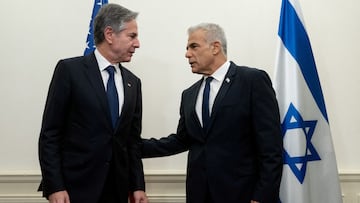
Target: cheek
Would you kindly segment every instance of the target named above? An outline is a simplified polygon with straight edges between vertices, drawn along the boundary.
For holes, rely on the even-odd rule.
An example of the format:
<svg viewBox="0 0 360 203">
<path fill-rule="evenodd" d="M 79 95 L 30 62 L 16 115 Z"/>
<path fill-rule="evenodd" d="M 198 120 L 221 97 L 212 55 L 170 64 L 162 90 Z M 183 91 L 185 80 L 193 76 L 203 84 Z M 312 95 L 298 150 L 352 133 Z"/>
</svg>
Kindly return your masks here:
<svg viewBox="0 0 360 203">
<path fill-rule="evenodd" d="M 199 60 L 201 64 L 202 67 L 207 68 L 213 63 L 213 58 L 208 56 L 202 56 L 200 60 Z"/>
<path fill-rule="evenodd" d="M 119 53 L 123 53 L 126 52 L 127 49 L 123 43 L 117 43 L 114 47 L 115 52 Z"/>
<path fill-rule="evenodd" d="M 206 63 L 208 61 L 208 57 L 203 53 L 199 54 L 197 54 L 196 57 L 198 61 L 202 64 Z"/>
<path fill-rule="evenodd" d="M 115 42 L 113 43 L 115 44 L 117 48 L 122 48 L 128 44 L 128 41 L 125 40 L 121 38 L 117 38 Z"/>
</svg>

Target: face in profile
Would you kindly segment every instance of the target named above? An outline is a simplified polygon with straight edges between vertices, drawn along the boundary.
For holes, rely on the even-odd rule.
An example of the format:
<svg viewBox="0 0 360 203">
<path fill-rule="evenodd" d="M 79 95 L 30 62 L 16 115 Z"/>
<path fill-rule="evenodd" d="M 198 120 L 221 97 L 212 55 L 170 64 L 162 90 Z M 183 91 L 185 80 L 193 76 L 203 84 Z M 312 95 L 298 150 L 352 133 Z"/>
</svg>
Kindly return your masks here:
<svg viewBox="0 0 360 203">
<path fill-rule="evenodd" d="M 206 34 L 204 30 L 199 29 L 190 34 L 189 33 L 188 41 L 186 49 L 187 49 L 185 56 L 187 58 L 190 65 L 193 73 L 208 75 L 211 73 L 211 66 L 214 62 L 214 56 L 212 50 L 213 50 L 213 46 L 212 44 L 207 42 L 206 39 Z"/>
<path fill-rule="evenodd" d="M 137 24 L 136 20 L 132 20 L 130 21 L 125 23 L 125 27 L 122 31 L 117 33 L 113 32 L 111 37 L 112 43 L 111 41 L 110 47 L 111 51 L 116 59 L 115 60 L 119 62 L 130 62 L 133 54 L 135 53 L 135 49 L 140 47 L 140 43 L 138 37 L 138 31 Z"/>
</svg>

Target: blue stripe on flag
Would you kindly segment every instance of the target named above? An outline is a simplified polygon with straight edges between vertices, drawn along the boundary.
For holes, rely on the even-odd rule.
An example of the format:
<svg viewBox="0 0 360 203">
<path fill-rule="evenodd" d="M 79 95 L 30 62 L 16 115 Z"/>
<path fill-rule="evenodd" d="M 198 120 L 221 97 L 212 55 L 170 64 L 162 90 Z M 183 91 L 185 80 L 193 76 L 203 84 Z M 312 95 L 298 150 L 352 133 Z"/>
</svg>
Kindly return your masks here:
<svg viewBox="0 0 360 203">
<path fill-rule="evenodd" d="M 108 3 L 108 0 L 94 0 L 94 4 L 92 14 L 90 21 L 89 30 L 87 37 L 86 43 L 86 47 L 84 53 L 84 55 L 86 55 L 94 51 L 95 49 L 94 35 L 93 26 L 93 21 L 97 14 L 99 10 L 102 6 L 103 5 Z"/>
<path fill-rule="evenodd" d="M 328 121 L 328 118 L 327 114 L 323 95 L 314 59 L 313 54 L 308 36 L 306 31 L 297 14 L 295 10 L 288 0 L 283 0 L 281 11 L 279 27 L 278 35 L 282 40 L 284 45 L 295 59 L 299 65 L 302 73 L 307 84 L 324 118 Z"/>
</svg>

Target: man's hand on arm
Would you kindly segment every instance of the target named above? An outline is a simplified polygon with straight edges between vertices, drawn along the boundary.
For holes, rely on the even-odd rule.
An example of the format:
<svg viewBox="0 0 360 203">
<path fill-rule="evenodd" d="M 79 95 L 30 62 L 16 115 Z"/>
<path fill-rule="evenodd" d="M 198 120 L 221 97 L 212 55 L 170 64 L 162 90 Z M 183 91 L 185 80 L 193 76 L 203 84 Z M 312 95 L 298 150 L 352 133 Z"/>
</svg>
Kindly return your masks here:
<svg viewBox="0 0 360 203">
<path fill-rule="evenodd" d="M 67 191 L 63 190 L 65 191 L 61 191 L 53 193 L 50 195 L 49 196 L 49 203 L 70 203 L 70 199 L 68 194 Z"/>
<path fill-rule="evenodd" d="M 135 191 L 130 199 L 131 201 L 129 202 L 134 203 L 149 203 L 148 200 L 148 199 L 145 192 L 140 190 L 136 191 Z"/>
</svg>

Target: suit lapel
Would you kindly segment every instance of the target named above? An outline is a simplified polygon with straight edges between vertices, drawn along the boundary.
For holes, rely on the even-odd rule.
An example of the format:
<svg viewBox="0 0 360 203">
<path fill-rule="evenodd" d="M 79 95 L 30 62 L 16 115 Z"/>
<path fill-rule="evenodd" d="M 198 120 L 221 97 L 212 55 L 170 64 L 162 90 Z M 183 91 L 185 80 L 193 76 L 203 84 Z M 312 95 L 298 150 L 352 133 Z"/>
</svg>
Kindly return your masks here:
<svg viewBox="0 0 360 203">
<path fill-rule="evenodd" d="M 203 79 L 201 79 L 196 83 L 194 87 L 194 91 L 192 91 L 192 95 L 190 96 L 191 100 L 189 103 L 190 104 L 191 114 L 191 119 L 193 119 L 196 124 L 199 128 L 202 128 L 201 123 L 198 116 L 197 117 L 196 108 L 196 103 L 197 99 L 200 89 Z"/>
<path fill-rule="evenodd" d="M 85 73 L 87 76 L 99 101 L 100 102 L 103 109 L 103 112 L 106 112 L 106 116 L 109 124 L 111 127 L 111 119 L 110 112 L 107 100 L 107 98 L 103 81 L 98 65 L 96 58 L 94 53 L 85 56 L 85 64 L 86 66 Z"/>
<path fill-rule="evenodd" d="M 190 117 L 187 119 L 191 120 L 190 123 L 194 125 L 188 127 L 192 129 L 192 132 L 193 138 L 203 142 L 205 138 L 205 132 L 202 127 L 201 124 L 199 117 L 197 116 L 196 109 L 196 103 L 197 99 L 200 89 L 203 79 L 201 79 L 193 85 L 189 91 L 187 95 L 182 102 L 183 108 L 183 112 L 185 117 Z"/>
<path fill-rule="evenodd" d="M 209 125 L 208 130 L 211 128 L 213 121 L 216 116 L 217 112 L 219 111 L 219 107 L 221 103 L 228 91 L 235 77 L 234 78 L 236 71 L 235 72 L 236 65 L 231 62 L 231 64 L 227 73 L 222 84 L 216 97 L 214 101 L 212 112 L 212 114 L 210 118 L 210 122 Z"/>
<path fill-rule="evenodd" d="M 135 82 L 136 81 L 131 80 L 128 73 L 127 73 L 121 65 L 120 63 L 119 65 L 122 77 L 123 82 L 124 100 L 123 107 L 122 107 L 120 116 L 117 122 L 116 128 L 120 127 L 119 126 L 119 123 L 123 120 L 127 113 L 126 110 L 129 109 L 128 106 L 132 101 L 129 99 L 133 97 L 130 95 L 134 92 L 132 89 Z"/>
</svg>

